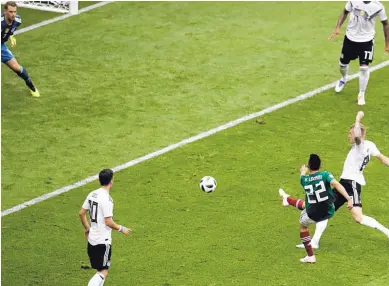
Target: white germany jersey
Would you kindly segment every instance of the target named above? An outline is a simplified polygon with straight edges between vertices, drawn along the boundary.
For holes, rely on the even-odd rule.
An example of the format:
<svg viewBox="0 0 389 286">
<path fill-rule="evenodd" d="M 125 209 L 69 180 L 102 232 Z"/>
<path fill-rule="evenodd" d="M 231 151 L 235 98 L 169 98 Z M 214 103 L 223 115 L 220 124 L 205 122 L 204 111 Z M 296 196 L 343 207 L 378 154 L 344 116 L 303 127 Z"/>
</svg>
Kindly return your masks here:
<svg viewBox="0 0 389 286">
<path fill-rule="evenodd" d="M 346 179 L 355 181 L 361 185 L 366 185 L 365 179 L 363 175 L 363 171 L 366 166 L 370 160 L 371 156 L 376 156 L 380 155 L 380 151 L 379 151 L 374 143 L 367 140 L 363 140 L 360 145 L 353 144 L 351 150 L 350 150 L 344 163 L 343 171 L 340 179 Z"/>
<path fill-rule="evenodd" d="M 363 1 L 348 1 L 345 7 L 346 10 L 350 12 L 350 17 L 347 28 L 346 35 L 348 39 L 354 42 L 367 42 L 373 40 L 375 35 L 375 17 L 378 17 L 380 21 L 384 21 L 388 19 L 385 11 L 385 7 L 381 3 L 377 1 L 372 1 L 366 5 Z"/>
<path fill-rule="evenodd" d="M 109 194 L 109 192 L 101 188 L 91 192 L 87 197 L 82 207 L 83 208 L 89 211 L 91 225 L 89 234 L 88 238 L 88 242 L 92 245 L 103 244 L 111 244 L 112 240 L 111 235 L 112 229 L 105 225 L 104 217 L 113 217 L 113 201 Z"/>
</svg>

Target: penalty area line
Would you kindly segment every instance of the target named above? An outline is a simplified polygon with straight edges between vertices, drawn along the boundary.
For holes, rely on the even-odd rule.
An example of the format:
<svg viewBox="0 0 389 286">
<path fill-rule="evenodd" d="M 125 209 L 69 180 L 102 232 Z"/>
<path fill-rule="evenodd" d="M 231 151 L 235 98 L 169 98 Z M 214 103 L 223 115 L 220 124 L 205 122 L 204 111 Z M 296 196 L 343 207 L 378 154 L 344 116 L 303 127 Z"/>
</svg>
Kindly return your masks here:
<svg viewBox="0 0 389 286">
<path fill-rule="evenodd" d="M 73 16 L 76 16 L 83 13 L 103 6 L 112 3 L 114 3 L 110 1 L 106 1 L 88 6 L 81 9 L 79 9 L 77 14 L 66 14 L 47 20 L 26 27 L 16 31 L 14 34 L 17 35 L 23 33 L 42 27 L 56 22 L 62 20 L 66 19 Z"/>
</svg>

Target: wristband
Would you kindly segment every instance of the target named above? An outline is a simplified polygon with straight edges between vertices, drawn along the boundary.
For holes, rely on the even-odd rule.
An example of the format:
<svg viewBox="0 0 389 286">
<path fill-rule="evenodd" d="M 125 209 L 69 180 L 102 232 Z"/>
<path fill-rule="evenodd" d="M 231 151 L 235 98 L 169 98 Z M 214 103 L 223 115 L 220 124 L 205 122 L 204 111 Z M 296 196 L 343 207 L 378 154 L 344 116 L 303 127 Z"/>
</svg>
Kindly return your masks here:
<svg viewBox="0 0 389 286">
<path fill-rule="evenodd" d="M 122 232 L 123 228 L 120 224 L 119 226 L 119 230 L 117 231 Z"/>
</svg>

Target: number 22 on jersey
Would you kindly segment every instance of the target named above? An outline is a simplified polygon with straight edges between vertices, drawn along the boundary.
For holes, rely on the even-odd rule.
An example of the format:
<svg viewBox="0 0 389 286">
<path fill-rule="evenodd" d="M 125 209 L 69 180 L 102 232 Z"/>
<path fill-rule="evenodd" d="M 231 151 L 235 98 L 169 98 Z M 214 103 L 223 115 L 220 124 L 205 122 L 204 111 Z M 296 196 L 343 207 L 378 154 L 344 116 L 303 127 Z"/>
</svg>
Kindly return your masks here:
<svg viewBox="0 0 389 286">
<path fill-rule="evenodd" d="M 319 181 L 321 182 L 315 184 L 315 186 L 311 185 L 307 185 L 303 187 L 306 191 L 307 196 L 309 205 L 310 204 L 314 204 L 320 202 L 322 202 L 328 200 L 328 196 L 321 197 L 320 194 L 327 191 L 326 190 L 326 189 L 323 181 Z"/>
</svg>

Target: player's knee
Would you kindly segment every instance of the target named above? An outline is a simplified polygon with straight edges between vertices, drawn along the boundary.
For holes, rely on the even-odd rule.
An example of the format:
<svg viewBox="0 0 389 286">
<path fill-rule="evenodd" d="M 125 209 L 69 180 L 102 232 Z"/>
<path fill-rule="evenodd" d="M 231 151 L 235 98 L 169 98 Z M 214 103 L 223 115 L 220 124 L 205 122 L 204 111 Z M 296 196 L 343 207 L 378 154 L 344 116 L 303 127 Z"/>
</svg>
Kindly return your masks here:
<svg viewBox="0 0 389 286">
<path fill-rule="evenodd" d="M 369 66 L 365 65 L 361 65 L 360 67 L 360 71 L 362 74 L 366 74 L 369 70 Z"/>
<path fill-rule="evenodd" d="M 23 69 L 20 65 L 16 64 L 11 67 L 11 68 L 14 72 L 18 74 L 22 73 Z"/>
<path fill-rule="evenodd" d="M 104 275 L 105 279 L 108 275 L 108 270 L 106 269 L 101 269 L 103 270 L 99 270 L 98 272 L 103 275 Z"/>
<path fill-rule="evenodd" d="M 349 68 L 349 65 L 348 64 L 344 64 L 341 62 L 339 62 L 339 70 L 342 72 L 347 72 Z"/>
<path fill-rule="evenodd" d="M 348 68 L 348 66 L 350 62 L 351 61 L 347 60 L 341 58 L 339 61 L 339 63 L 340 67 L 345 66 Z"/>
<path fill-rule="evenodd" d="M 363 215 L 357 214 L 359 215 L 353 215 L 353 217 L 355 221 L 355 222 L 360 224 L 362 220 Z"/>
<path fill-rule="evenodd" d="M 21 67 L 17 61 L 14 58 L 8 62 L 7 63 L 8 67 L 12 69 L 15 73 L 19 74 L 21 73 L 23 68 Z"/>
<path fill-rule="evenodd" d="M 340 61 L 339 64 L 339 66 L 341 69 L 348 68 L 349 65 L 344 63 Z"/>
</svg>

